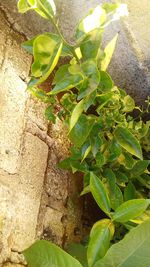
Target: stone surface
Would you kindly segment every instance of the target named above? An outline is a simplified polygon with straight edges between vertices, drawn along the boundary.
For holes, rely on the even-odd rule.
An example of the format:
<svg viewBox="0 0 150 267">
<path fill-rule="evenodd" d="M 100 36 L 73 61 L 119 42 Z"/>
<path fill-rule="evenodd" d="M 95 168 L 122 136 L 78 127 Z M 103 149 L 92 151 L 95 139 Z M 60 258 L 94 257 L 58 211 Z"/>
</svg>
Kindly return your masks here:
<svg viewBox="0 0 150 267">
<path fill-rule="evenodd" d="M 22 41 L 23 41 L 22 37 L 19 42 L 18 34 L 15 34 L 10 28 L 2 14 L 0 12 L 0 51 L 1 49 L 0 58 L 1 65 L 0 74 L 0 133 L 0 167 L 10 173 L 16 173 L 19 167 L 20 155 L 20 150 L 22 139 L 24 127 L 24 118 L 26 99 L 27 101 L 26 84 L 21 80 L 22 73 L 26 73 L 27 76 L 29 71 L 30 60 L 28 56 L 24 53 L 20 47 Z"/>
</svg>

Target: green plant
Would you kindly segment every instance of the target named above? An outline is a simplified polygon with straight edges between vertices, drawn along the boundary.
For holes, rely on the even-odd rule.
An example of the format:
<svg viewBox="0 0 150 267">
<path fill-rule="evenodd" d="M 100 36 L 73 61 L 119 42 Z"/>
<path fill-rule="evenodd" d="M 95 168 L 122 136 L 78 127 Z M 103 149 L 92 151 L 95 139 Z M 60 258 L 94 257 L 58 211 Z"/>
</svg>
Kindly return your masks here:
<svg viewBox="0 0 150 267">
<path fill-rule="evenodd" d="M 107 70 L 117 42 L 118 34 L 102 50 L 102 37 L 106 26 L 123 15 L 127 15 L 126 5 L 116 3 L 110 4 L 106 3 L 91 10 L 89 14 L 82 20 L 78 24 L 75 36 L 75 44 L 69 44 L 62 35 L 59 29 L 58 22 L 55 15 L 56 9 L 53 0 L 19 0 L 18 5 L 19 11 L 23 13 L 31 9 L 37 12 L 44 18 L 50 21 L 54 26 L 56 33 L 44 33 L 24 43 L 23 47 L 35 57 L 31 69 L 32 76 L 28 86 L 30 92 L 44 102 L 48 104 L 45 114 L 48 119 L 55 124 L 57 117 L 68 127 L 68 135 L 72 144 L 69 157 L 63 161 L 59 163 L 60 168 L 69 169 L 74 173 L 80 171 L 83 175 L 83 179 L 84 187 L 81 195 L 91 192 L 100 209 L 106 214 L 106 218 L 95 223 L 90 232 L 90 238 L 87 249 L 87 262 L 81 263 L 85 266 L 94 267 L 103 266 L 107 262 L 114 247 L 108 248 L 118 240 L 119 233 L 121 232 L 119 239 L 123 237 L 124 233 L 134 228 L 122 241 L 125 247 L 129 236 L 132 240 L 132 236 L 135 231 L 137 240 L 138 240 L 138 229 L 145 230 L 149 222 L 143 222 L 149 218 L 149 214 L 146 210 L 150 204 L 149 195 L 150 183 L 148 167 L 149 163 L 148 159 L 143 159 L 143 155 L 148 155 L 149 151 L 150 143 L 149 137 L 150 133 L 150 121 L 144 122 L 142 119 L 143 112 L 135 105 L 134 101 L 126 92 L 115 85 Z M 45 251 L 49 245 L 48 259 L 51 265 L 57 267 L 64 267 L 71 266 L 71 260 L 73 266 L 81 266 L 81 264 L 69 256 L 54 245 L 45 243 L 47 241 L 39 241 L 34 247 L 37 258 L 37 247 Z M 48 78 L 53 71 L 54 77 L 52 84 L 52 89 L 46 92 L 40 88 L 40 84 Z M 48 263 L 39 263 L 33 264 L 31 257 L 35 259 L 32 249 L 24 253 L 29 259 L 29 266 L 38 266 L 43 267 L 48 265 Z M 68 64 L 62 64 L 56 71 L 56 67 L 60 58 L 66 56 L 70 58 Z M 132 115 L 132 111 L 136 109 L 140 113 L 136 119 Z M 126 265 L 120 265 L 119 260 L 115 266 L 128 266 Z M 120 258 L 124 251 L 120 250 Z M 135 227 L 139 224 L 142 224 L 136 228 Z"/>
</svg>

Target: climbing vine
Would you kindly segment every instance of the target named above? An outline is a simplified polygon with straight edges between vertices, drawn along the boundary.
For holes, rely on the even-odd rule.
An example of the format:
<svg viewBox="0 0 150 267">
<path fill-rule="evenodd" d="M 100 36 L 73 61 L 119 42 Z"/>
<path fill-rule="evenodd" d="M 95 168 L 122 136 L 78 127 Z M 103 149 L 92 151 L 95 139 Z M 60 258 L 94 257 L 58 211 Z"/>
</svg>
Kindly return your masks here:
<svg viewBox="0 0 150 267">
<path fill-rule="evenodd" d="M 80 267 L 123 266 L 148 266 L 145 259 L 145 265 L 140 265 L 136 257 L 139 244 L 146 258 L 147 251 L 143 247 L 148 245 L 139 240 L 139 235 L 147 237 L 146 231 L 150 225 L 148 207 L 150 203 L 149 197 L 150 179 L 148 170 L 150 145 L 150 121 L 143 121 L 143 112 L 149 112 L 149 99 L 147 103 L 147 108 L 143 111 L 135 103 L 132 97 L 123 90 L 115 85 L 107 70 L 117 43 L 118 34 L 102 49 L 102 39 L 105 28 L 111 23 L 128 13 L 126 5 L 116 3 L 99 5 L 95 8 L 91 9 L 88 15 L 80 21 L 76 29 L 74 45 L 67 42 L 60 30 L 56 14 L 56 8 L 53 0 L 18 0 L 18 6 L 19 12 L 24 13 L 31 9 L 53 24 L 56 33 L 43 33 L 24 43 L 23 47 L 35 58 L 31 68 L 31 78 L 27 88 L 32 94 L 48 105 L 45 111 L 45 116 L 54 124 L 58 118 L 64 123 L 68 130 L 68 136 L 71 142 L 70 156 L 59 163 L 59 167 L 83 174 L 83 189 L 80 196 L 91 193 L 100 209 L 106 214 L 106 218 L 101 219 L 92 226 L 88 242 L 85 246 L 80 244 L 74 246 L 76 252 L 72 252 L 73 258 L 55 245 L 46 241 L 38 241 L 30 248 L 23 252 L 30 266 Z M 46 93 L 40 86 L 52 74 L 52 85 Z M 67 57 L 69 63 L 58 65 L 62 57 Z M 85 259 L 80 260 L 77 251 L 83 250 Z M 132 116 L 134 110 L 138 111 L 138 116 Z M 122 265 L 128 261 L 135 264 Z M 133 249 L 135 254 L 130 257 Z"/>
</svg>

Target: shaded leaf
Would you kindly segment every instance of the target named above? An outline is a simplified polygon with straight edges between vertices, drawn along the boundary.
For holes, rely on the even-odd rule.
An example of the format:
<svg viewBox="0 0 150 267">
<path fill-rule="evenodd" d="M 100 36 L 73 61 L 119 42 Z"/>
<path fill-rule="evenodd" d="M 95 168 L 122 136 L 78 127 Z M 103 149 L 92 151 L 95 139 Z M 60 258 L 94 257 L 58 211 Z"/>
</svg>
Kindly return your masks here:
<svg viewBox="0 0 150 267">
<path fill-rule="evenodd" d="M 124 194 L 124 200 L 127 201 L 135 198 L 136 194 L 136 190 L 132 182 L 129 182 L 127 186 L 125 187 Z"/>
<path fill-rule="evenodd" d="M 82 265 L 84 267 L 88 267 L 87 260 L 87 248 L 81 244 L 79 243 L 72 243 L 71 245 L 70 243 L 67 249 L 67 252 L 73 257 L 77 259 Z"/>
<path fill-rule="evenodd" d="M 79 119 L 74 127 L 71 131 L 69 137 L 70 135 L 70 139 L 74 144 L 75 146 L 80 147 L 85 142 L 91 131 L 95 121 L 95 119 L 93 118 L 82 114 L 79 118 Z"/>
<path fill-rule="evenodd" d="M 78 120 L 84 109 L 84 101 L 83 99 L 79 102 L 78 102 L 73 110 L 72 115 L 71 113 L 70 124 L 69 130 L 71 131 L 72 129 L 75 125 Z"/>
<path fill-rule="evenodd" d="M 90 186 L 91 192 L 94 198 L 98 205 L 101 209 L 102 210 L 107 214 L 109 214 L 111 206 L 110 208 L 110 201 L 104 186 L 102 182 L 96 175 L 91 172 L 90 177 Z"/>
</svg>

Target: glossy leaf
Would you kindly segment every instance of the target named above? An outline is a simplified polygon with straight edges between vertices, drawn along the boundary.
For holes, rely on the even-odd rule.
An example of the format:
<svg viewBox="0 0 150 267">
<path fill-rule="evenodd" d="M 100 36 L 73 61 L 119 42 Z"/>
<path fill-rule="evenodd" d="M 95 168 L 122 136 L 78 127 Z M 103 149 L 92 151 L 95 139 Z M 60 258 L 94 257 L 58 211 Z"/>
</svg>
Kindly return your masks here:
<svg viewBox="0 0 150 267">
<path fill-rule="evenodd" d="M 116 244 L 111 246 L 111 247 L 106 255 L 93 266 L 96 267 L 145 267 L 149 267 L 150 259 L 150 221 L 148 220 L 146 221 L 140 225 L 134 228 L 125 236 L 123 240 L 122 240 Z"/>
<path fill-rule="evenodd" d="M 71 131 L 72 129 L 75 125 L 78 120 L 84 109 L 84 101 L 83 99 L 79 102 L 78 102 L 73 111 L 71 115 L 70 122 L 70 126 L 69 130 Z"/>
<path fill-rule="evenodd" d="M 82 161 L 80 162 L 85 161 L 83 160 L 87 157 L 91 150 L 91 147 L 88 143 L 84 145 L 82 149 Z"/>
<path fill-rule="evenodd" d="M 33 245 L 23 252 L 24 255 L 29 267 L 45 267 L 49 266 L 62 267 L 68 267 L 72 266 L 77 267 L 82 267 L 82 265 L 75 259 L 60 248 L 50 242 L 43 240 L 42 240 L 34 243 Z"/>
<path fill-rule="evenodd" d="M 120 164 L 124 166 L 126 166 L 124 167 L 131 170 L 133 167 L 135 163 L 135 161 L 130 153 L 129 153 L 125 151 L 124 152 L 123 151 L 117 159 L 119 163 Z"/>
<path fill-rule="evenodd" d="M 107 214 L 109 214 L 111 206 L 110 208 L 110 201 L 104 186 L 102 182 L 96 175 L 91 172 L 90 179 L 90 186 L 91 192 L 94 198 L 98 205 L 101 209 L 102 210 Z"/>
<path fill-rule="evenodd" d="M 142 157 L 142 152 L 141 147 L 139 142 L 128 129 L 124 128 L 120 126 L 118 126 L 115 131 L 115 133 L 114 131 L 115 137 L 118 143 L 126 150 L 133 155 L 134 155 L 142 160 L 143 156 Z"/>
<path fill-rule="evenodd" d="M 108 43 L 104 50 L 105 54 L 105 56 L 103 60 L 101 62 L 101 69 L 102 71 L 106 71 L 107 68 L 110 62 L 115 49 L 118 37 L 118 34 L 116 34 L 114 38 Z"/>
<path fill-rule="evenodd" d="M 57 64 L 61 53 L 62 48 L 62 44 L 59 39 L 57 35 L 51 34 L 44 34 L 39 36 L 34 40 L 33 47 L 34 62 L 32 65 L 32 75 L 37 78 L 39 78 L 36 83 L 37 84 L 38 84 L 46 80 L 53 70 Z"/>
<path fill-rule="evenodd" d="M 33 45 L 34 41 L 36 38 L 36 37 L 31 39 L 27 41 L 24 42 L 24 44 L 23 42 L 21 46 L 25 49 L 28 53 L 33 54 Z"/>
<path fill-rule="evenodd" d="M 117 221 L 118 222 L 122 222 L 120 223 L 126 222 L 139 216 L 146 210 L 150 203 L 150 200 L 148 199 L 133 199 L 135 200 L 130 200 L 125 202 L 119 207 L 116 210 L 113 216 L 113 220 Z"/>
<path fill-rule="evenodd" d="M 85 142 L 91 131 L 94 124 L 94 118 L 89 117 L 84 115 L 82 115 L 80 116 L 78 121 L 74 127 L 71 131 L 69 137 L 70 135 L 70 139 L 74 144 L 75 146 L 80 147 L 81 147 L 81 145 Z"/>
<path fill-rule="evenodd" d="M 108 219 L 103 219 L 103 220 L 96 222 L 92 228 L 90 234 L 90 240 L 88 246 L 87 253 L 88 263 L 89 267 L 93 267 L 96 262 L 97 261 L 105 256 L 106 253 L 109 248 L 110 244 L 110 241 L 114 232 L 114 227 L 110 220 Z"/>
</svg>

